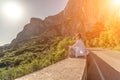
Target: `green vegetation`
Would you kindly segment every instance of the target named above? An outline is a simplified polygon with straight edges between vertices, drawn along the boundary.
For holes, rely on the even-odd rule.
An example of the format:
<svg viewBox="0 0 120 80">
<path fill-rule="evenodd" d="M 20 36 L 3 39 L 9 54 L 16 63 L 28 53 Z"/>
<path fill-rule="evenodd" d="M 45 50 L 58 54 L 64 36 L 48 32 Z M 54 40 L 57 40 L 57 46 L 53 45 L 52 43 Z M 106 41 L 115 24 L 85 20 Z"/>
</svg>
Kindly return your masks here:
<svg viewBox="0 0 120 80">
<path fill-rule="evenodd" d="M 55 63 L 66 58 L 68 55 L 68 46 L 74 43 L 76 41 L 69 39 L 71 38 L 54 37 L 54 38 L 42 36 L 38 36 L 31 39 L 31 40 L 24 44 L 20 46 L 16 46 L 5 50 L 3 51 L 4 55 L 4 56 L 0 58 L 0 80 L 13 80 L 18 77 L 25 75 L 29 73 L 31 73 L 37 70 L 39 70 L 50 65 Z"/>
<path fill-rule="evenodd" d="M 41 69 L 57 62 L 64 59 L 68 56 L 68 46 L 73 44 L 75 41 L 68 37 L 67 38 L 59 36 L 60 37 L 53 37 L 46 35 L 40 35 L 42 36 L 37 36 L 32 38 L 27 42 L 23 44 L 19 44 L 19 45 L 3 50 L 0 46 L 0 80 L 13 80 L 18 77 L 20 77 L 33 72 Z M 109 18 L 104 23 L 102 22 L 98 22 L 93 25 L 92 30 L 86 32 L 84 36 L 85 38 L 86 36 L 85 43 L 88 48 L 89 47 L 99 47 L 112 49 L 119 50 L 120 52 L 120 26 L 120 21 L 116 16 L 112 16 Z M 68 21 L 64 23 L 66 23 L 68 26 L 71 21 L 69 18 Z M 67 29 L 69 32 L 65 33 L 69 36 L 71 32 Z"/>
<path fill-rule="evenodd" d="M 111 49 L 120 50 L 120 36 L 119 38 L 120 34 L 119 30 L 120 32 L 120 26 L 119 28 L 120 24 L 120 20 L 116 18 L 117 19 L 113 19 L 113 18 L 114 17 L 110 18 L 105 22 L 105 24 L 98 22 L 95 24 L 94 25 L 92 30 L 91 31 L 87 31 L 86 34 L 87 40 L 86 38 L 86 43 L 87 47 L 99 47 Z"/>
</svg>

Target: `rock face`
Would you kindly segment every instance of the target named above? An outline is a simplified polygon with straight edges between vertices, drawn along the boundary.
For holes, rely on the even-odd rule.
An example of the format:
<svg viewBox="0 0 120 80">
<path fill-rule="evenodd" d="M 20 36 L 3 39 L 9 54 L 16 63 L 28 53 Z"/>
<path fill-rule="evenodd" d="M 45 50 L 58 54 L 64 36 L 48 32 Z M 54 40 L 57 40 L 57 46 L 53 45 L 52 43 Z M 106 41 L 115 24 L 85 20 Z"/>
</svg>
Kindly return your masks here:
<svg viewBox="0 0 120 80">
<path fill-rule="evenodd" d="M 103 10 L 99 4 L 103 4 L 102 1 L 104 0 L 96 0 L 98 1 L 94 0 L 69 0 L 68 4 L 67 5 L 64 10 L 59 13 L 59 14 L 45 18 L 45 20 L 37 19 L 39 18 L 32 18 L 29 24 L 28 24 L 24 27 L 23 31 L 22 31 L 17 35 L 16 39 L 13 40 L 11 44 L 13 44 L 13 45 L 27 40 L 34 36 L 41 35 L 39 34 L 43 33 L 47 34 L 52 35 L 56 34 L 56 36 L 58 31 L 59 33 L 59 35 L 66 36 L 72 36 L 76 33 L 80 32 L 81 33 L 84 35 L 85 30 L 91 28 L 89 27 L 100 19 L 100 16 L 97 15 L 101 15 L 100 10 Z M 53 32 L 49 31 L 51 30 L 55 32 Z"/>
<path fill-rule="evenodd" d="M 21 42 L 22 42 L 29 39 L 34 36 L 36 36 L 42 33 L 43 31 L 44 33 L 45 28 L 44 24 L 42 20 L 37 18 L 32 18 L 29 24 L 25 25 L 24 30 L 23 28 L 23 32 L 22 30 L 17 36 L 16 39 L 13 40 L 11 44 L 13 45 L 18 43 Z"/>
</svg>

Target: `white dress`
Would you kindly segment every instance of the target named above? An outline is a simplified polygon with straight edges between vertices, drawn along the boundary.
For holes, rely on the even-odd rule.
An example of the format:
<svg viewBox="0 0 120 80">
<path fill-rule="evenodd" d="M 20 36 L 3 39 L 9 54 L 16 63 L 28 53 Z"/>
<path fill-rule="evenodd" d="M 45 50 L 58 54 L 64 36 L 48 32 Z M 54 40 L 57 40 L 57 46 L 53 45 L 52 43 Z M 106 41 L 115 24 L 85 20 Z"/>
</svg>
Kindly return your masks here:
<svg viewBox="0 0 120 80">
<path fill-rule="evenodd" d="M 83 42 L 80 38 L 79 40 L 77 40 L 75 44 L 72 46 L 71 46 L 75 51 L 75 57 L 87 55 L 88 53 L 88 51 L 87 51 Z"/>
</svg>

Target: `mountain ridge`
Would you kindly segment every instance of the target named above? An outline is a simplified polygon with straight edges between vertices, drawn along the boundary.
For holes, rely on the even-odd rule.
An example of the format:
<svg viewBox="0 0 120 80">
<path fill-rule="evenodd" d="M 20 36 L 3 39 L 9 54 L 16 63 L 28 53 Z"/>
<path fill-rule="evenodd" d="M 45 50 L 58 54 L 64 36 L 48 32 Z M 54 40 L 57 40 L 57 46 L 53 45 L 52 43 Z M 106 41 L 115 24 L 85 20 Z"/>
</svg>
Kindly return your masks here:
<svg viewBox="0 0 120 80">
<path fill-rule="evenodd" d="M 19 42 L 23 42 L 28 40 L 33 37 L 36 36 L 40 35 L 45 32 L 47 28 L 53 28 L 53 25 L 54 26 L 58 26 L 53 29 L 57 30 L 55 28 L 59 29 L 59 31 L 60 35 L 65 36 L 73 36 L 77 33 L 82 33 L 80 34 L 84 35 L 85 31 L 91 29 L 91 28 L 96 22 L 100 22 L 104 20 L 105 20 L 106 17 L 105 16 L 102 20 L 101 18 L 104 16 L 97 16 L 104 13 L 100 13 L 99 14 L 100 10 L 105 10 L 101 8 L 100 5 L 99 5 L 96 4 L 101 3 L 102 5 L 102 1 L 98 0 L 100 1 L 91 0 L 93 1 L 81 0 L 69 0 L 66 6 L 63 11 L 62 11 L 59 13 L 55 15 L 46 17 L 44 20 L 42 20 L 38 18 L 31 18 L 30 24 L 29 22 L 28 24 L 24 26 L 24 28 L 11 43 L 11 45 L 15 45 L 19 43 Z M 49 34 L 54 35 L 54 33 L 51 33 Z M 95 7 L 96 5 L 98 6 L 96 7 Z"/>
<path fill-rule="evenodd" d="M 64 10 L 57 14 L 53 16 L 49 16 L 47 17 L 43 20 L 42 20 L 38 18 L 31 18 L 30 23 L 29 23 L 26 25 L 25 25 L 23 30 L 17 34 L 17 36 L 13 41 L 12 39 L 11 45 L 15 45 L 20 43 L 26 41 L 35 36 L 37 36 L 45 32 L 46 30 L 46 28 L 51 27 L 52 29 L 52 25 L 54 28 L 54 29 L 59 27 L 60 30 L 59 31 L 60 34 L 64 36 L 64 35 L 68 35 L 66 36 L 71 35 L 69 36 L 74 35 L 75 32 L 76 34 L 76 31 L 70 31 L 74 28 L 77 30 L 79 29 L 76 29 L 76 26 L 79 27 L 80 27 L 80 24 L 76 25 L 73 25 L 77 23 L 74 22 L 76 22 L 74 18 L 72 21 L 71 16 L 71 14 L 67 14 L 66 9 L 67 11 L 70 10 L 66 8 L 68 7 L 66 6 Z M 51 35 L 54 35 L 54 33 L 51 33 Z M 69 3 L 69 1 L 68 4 L 67 4 L 69 8 Z M 73 22 L 71 25 L 70 23 L 73 21 Z M 85 29 L 81 30 L 83 32 L 84 30 Z M 56 27 L 53 26 L 58 26 Z M 74 26 L 75 26 L 75 27 L 71 27 Z M 77 31 L 78 32 L 80 31 Z"/>
</svg>

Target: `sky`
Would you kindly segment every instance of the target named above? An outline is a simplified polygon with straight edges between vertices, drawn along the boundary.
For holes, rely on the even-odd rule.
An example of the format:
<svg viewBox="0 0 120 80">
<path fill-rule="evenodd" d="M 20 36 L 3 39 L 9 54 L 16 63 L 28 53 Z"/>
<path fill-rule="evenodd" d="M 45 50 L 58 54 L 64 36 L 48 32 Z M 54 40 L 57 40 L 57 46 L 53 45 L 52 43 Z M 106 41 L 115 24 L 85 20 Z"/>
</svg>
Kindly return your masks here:
<svg viewBox="0 0 120 80">
<path fill-rule="evenodd" d="M 31 18 L 34 17 L 43 19 L 48 16 L 57 14 L 58 13 L 62 11 L 65 7 L 68 1 L 69 0 L 0 0 L 0 46 L 6 44 L 10 43 L 17 35 L 21 30 L 22 32 L 22 30 L 24 26 L 25 25 L 29 23 Z M 15 6 L 10 6 L 13 5 Z"/>
</svg>

